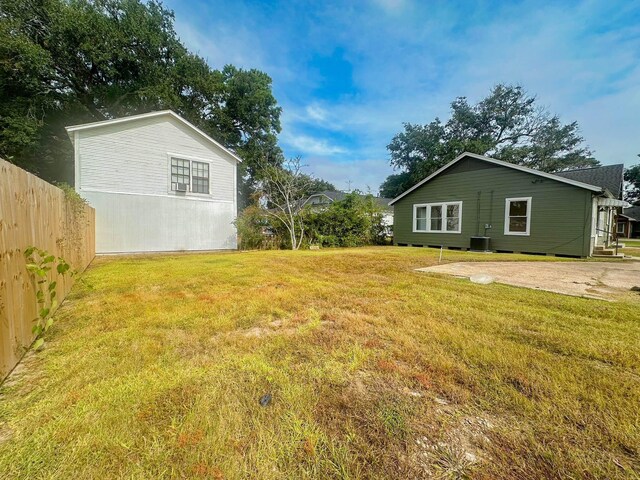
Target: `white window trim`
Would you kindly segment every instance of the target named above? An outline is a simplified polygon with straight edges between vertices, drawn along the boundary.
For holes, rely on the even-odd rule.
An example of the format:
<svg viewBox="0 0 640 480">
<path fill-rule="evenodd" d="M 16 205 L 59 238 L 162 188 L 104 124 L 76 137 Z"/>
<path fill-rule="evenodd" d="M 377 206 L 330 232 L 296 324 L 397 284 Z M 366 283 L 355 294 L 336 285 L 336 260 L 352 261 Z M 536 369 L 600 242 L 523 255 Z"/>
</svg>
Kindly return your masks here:
<svg viewBox="0 0 640 480">
<path fill-rule="evenodd" d="M 412 232 L 415 233 L 426 233 L 426 230 L 418 230 L 417 227 L 417 210 L 418 208 L 427 207 L 427 205 L 429 204 L 414 204 L 413 206 L 412 227 Z M 425 222 L 428 218 L 428 208 L 427 208 L 425 214 L 426 215 Z"/>
<path fill-rule="evenodd" d="M 619 234 L 625 234 L 626 232 L 626 222 L 618 220 L 617 222 L 616 229 L 616 233 Z M 620 226 L 622 226 L 622 229 L 620 229 Z"/>
<path fill-rule="evenodd" d="M 532 197 L 511 197 L 505 199 L 504 231 L 504 235 L 519 236 L 530 236 L 531 211 L 532 201 Z M 526 224 L 526 232 L 511 232 L 509 229 L 509 217 L 510 203 L 516 201 L 527 201 Z"/>
<path fill-rule="evenodd" d="M 413 204 L 413 220 L 412 229 L 413 233 L 427 233 L 450 234 L 461 234 L 462 220 L 462 201 L 451 201 L 447 202 L 440 202 L 417 204 Z M 457 205 L 459 213 L 458 218 L 458 226 L 457 230 L 432 230 L 431 227 L 431 207 L 436 206 L 442 207 L 442 226 L 446 229 L 447 219 L 446 212 L 447 208 L 446 207 L 452 205 Z M 417 208 L 426 207 L 426 230 L 417 230 Z"/>
<path fill-rule="evenodd" d="M 211 179 L 212 175 L 212 166 L 214 162 L 213 160 L 209 159 L 176 153 L 168 152 L 167 157 L 168 185 L 168 192 L 170 195 L 181 196 L 188 196 L 208 198 L 212 197 Z M 171 189 L 171 160 L 172 158 L 184 160 L 189 160 L 189 190 L 183 194 L 180 192 L 175 191 Z M 192 163 L 194 162 L 207 163 L 209 166 L 209 194 L 192 192 L 191 190 L 192 186 L 193 168 Z"/>
</svg>

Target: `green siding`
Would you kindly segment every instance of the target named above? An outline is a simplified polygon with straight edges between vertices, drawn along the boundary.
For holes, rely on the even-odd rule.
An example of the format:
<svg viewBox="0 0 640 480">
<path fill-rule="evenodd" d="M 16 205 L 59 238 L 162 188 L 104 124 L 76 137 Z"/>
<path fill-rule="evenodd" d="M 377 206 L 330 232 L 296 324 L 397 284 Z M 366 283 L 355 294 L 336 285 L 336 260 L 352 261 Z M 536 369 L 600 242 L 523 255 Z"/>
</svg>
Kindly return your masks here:
<svg viewBox="0 0 640 480">
<path fill-rule="evenodd" d="M 491 238 L 491 250 L 585 256 L 589 256 L 591 223 L 592 193 L 588 190 L 469 157 L 461 160 L 451 168 L 415 190 L 394 204 L 394 244 L 455 247 L 465 249 L 469 248 L 471 236 L 485 234 L 484 224 L 491 224 L 492 228 L 485 232 Z M 447 202 L 448 201 L 462 201 L 462 226 L 460 234 L 444 233 L 412 233 L 413 205 L 421 203 Z M 504 236 L 505 199 L 512 197 L 532 197 L 530 236 Z"/>
</svg>

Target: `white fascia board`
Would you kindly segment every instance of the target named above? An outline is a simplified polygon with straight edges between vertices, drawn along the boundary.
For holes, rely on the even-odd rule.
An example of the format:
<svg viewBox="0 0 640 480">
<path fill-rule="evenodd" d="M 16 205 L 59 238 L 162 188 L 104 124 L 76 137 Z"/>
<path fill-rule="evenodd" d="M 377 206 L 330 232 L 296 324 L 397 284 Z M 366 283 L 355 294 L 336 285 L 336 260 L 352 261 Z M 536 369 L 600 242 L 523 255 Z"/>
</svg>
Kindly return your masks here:
<svg viewBox="0 0 640 480">
<path fill-rule="evenodd" d="M 526 167 L 495 159 L 481 155 L 465 152 L 418 183 L 395 198 L 390 201 L 389 206 L 393 204 L 408 194 L 443 172 L 465 157 L 470 157 L 498 165 L 528 173 L 557 181 L 596 192 L 602 192 L 604 188 L 568 179 L 552 174 L 536 170 Z"/>
<path fill-rule="evenodd" d="M 158 111 L 114 119 L 64 127 L 73 142 L 75 138 L 70 133 L 74 132 L 114 125 L 131 121 L 164 116 L 169 116 L 179 121 L 197 133 L 209 142 L 221 149 L 235 160 L 242 163 L 242 159 L 236 154 L 222 145 L 198 128 L 171 110 Z"/>
</svg>

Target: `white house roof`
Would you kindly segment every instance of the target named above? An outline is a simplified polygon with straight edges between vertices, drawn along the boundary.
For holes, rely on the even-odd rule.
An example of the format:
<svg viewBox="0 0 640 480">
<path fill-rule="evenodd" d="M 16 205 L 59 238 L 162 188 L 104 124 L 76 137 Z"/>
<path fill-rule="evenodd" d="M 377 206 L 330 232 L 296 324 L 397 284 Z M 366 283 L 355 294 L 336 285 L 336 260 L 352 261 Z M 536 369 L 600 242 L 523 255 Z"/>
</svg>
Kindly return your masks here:
<svg viewBox="0 0 640 480">
<path fill-rule="evenodd" d="M 485 156 L 468 152 L 465 152 L 460 155 L 450 162 L 398 196 L 389 202 L 389 205 L 392 205 L 399 200 L 414 190 L 418 188 L 433 178 L 437 176 L 465 157 L 470 157 L 498 165 L 554 180 L 560 182 L 596 192 L 608 192 L 602 187 L 588 184 L 533 169 L 495 159 Z"/>
<path fill-rule="evenodd" d="M 66 127 L 66 130 L 70 137 L 73 144 L 74 136 L 70 133 L 104 127 L 138 120 L 166 116 L 168 116 L 180 122 L 210 143 L 223 150 L 237 161 L 242 163 L 242 159 L 237 154 L 225 147 L 198 128 L 171 110 L 163 110 L 102 121 L 94 122 Z"/>
</svg>

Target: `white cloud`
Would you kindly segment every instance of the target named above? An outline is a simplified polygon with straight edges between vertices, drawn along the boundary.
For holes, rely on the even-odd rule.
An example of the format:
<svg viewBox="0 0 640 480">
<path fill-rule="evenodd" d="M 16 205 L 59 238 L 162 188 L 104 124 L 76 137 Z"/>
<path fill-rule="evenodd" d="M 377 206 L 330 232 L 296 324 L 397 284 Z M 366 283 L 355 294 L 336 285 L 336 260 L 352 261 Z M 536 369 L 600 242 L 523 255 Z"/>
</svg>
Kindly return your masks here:
<svg viewBox="0 0 640 480">
<path fill-rule="evenodd" d="M 404 122 L 428 122 L 436 116 L 448 117 L 450 102 L 457 96 L 467 96 L 475 102 L 487 94 L 492 86 L 501 82 L 521 84 L 553 113 L 559 114 L 565 123 L 577 120 L 587 141 L 602 162 L 637 162 L 640 132 L 637 114 L 640 109 L 640 94 L 636 86 L 640 84 L 640 38 L 629 28 L 618 28 L 615 24 L 631 14 L 610 5 L 611 11 L 595 3 L 584 3 L 577 8 L 525 5 L 513 7 L 502 15 L 494 15 L 465 31 L 460 31 L 462 18 L 453 21 L 450 16 L 433 9 L 424 22 L 412 22 L 408 15 L 403 18 L 404 24 L 370 17 L 350 25 L 345 21 L 342 41 L 349 43 L 354 64 L 354 80 L 363 93 L 354 99 L 340 99 L 323 105 L 337 126 L 359 139 L 359 144 L 371 155 L 386 157 L 385 147 Z M 528 15 L 521 15 L 523 9 L 528 10 Z"/>
<path fill-rule="evenodd" d="M 345 148 L 330 144 L 330 142 L 326 140 L 314 138 L 310 136 L 302 134 L 294 134 L 289 131 L 282 133 L 280 140 L 287 146 L 294 150 L 296 154 L 308 155 L 329 156 L 346 153 Z"/>
<path fill-rule="evenodd" d="M 306 107 L 306 113 L 308 118 L 312 120 L 320 122 L 324 122 L 327 118 L 328 112 L 317 104 L 311 104 Z"/>
<path fill-rule="evenodd" d="M 377 0 L 366 3 L 323 2 L 314 6 L 286 2 L 259 11 L 247 4 L 229 4 L 226 22 L 219 18 L 220 5 L 197 10 L 203 21 L 177 13 L 177 29 L 189 47 L 198 50 L 216 69 L 227 63 L 263 69 L 274 78 L 274 91 L 283 109 L 281 142 L 287 154 L 303 154 L 307 163 L 317 164 L 326 176 L 344 182 L 344 176 L 359 182 L 359 189 L 378 178 L 375 188 L 389 172 L 386 147 L 393 135 L 401 130 L 403 122 L 426 122 L 449 115 L 449 103 L 457 96 L 467 96 L 475 102 L 487 94 L 492 85 L 500 82 L 519 83 L 566 122 L 577 120 L 587 141 L 602 162 L 636 162 L 639 151 L 640 126 L 637 114 L 640 109 L 640 42 L 635 25 L 627 21 L 640 13 L 633 2 L 622 3 L 586 2 L 568 6 L 541 4 L 532 0 L 499 6 L 489 3 L 468 5 L 394 0 Z M 315 91 L 322 79 L 308 69 L 313 54 L 329 56 L 337 48 L 344 49 L 344 59 L 350 62 L 356 94 L 316 97 Z"/>
</svg>

